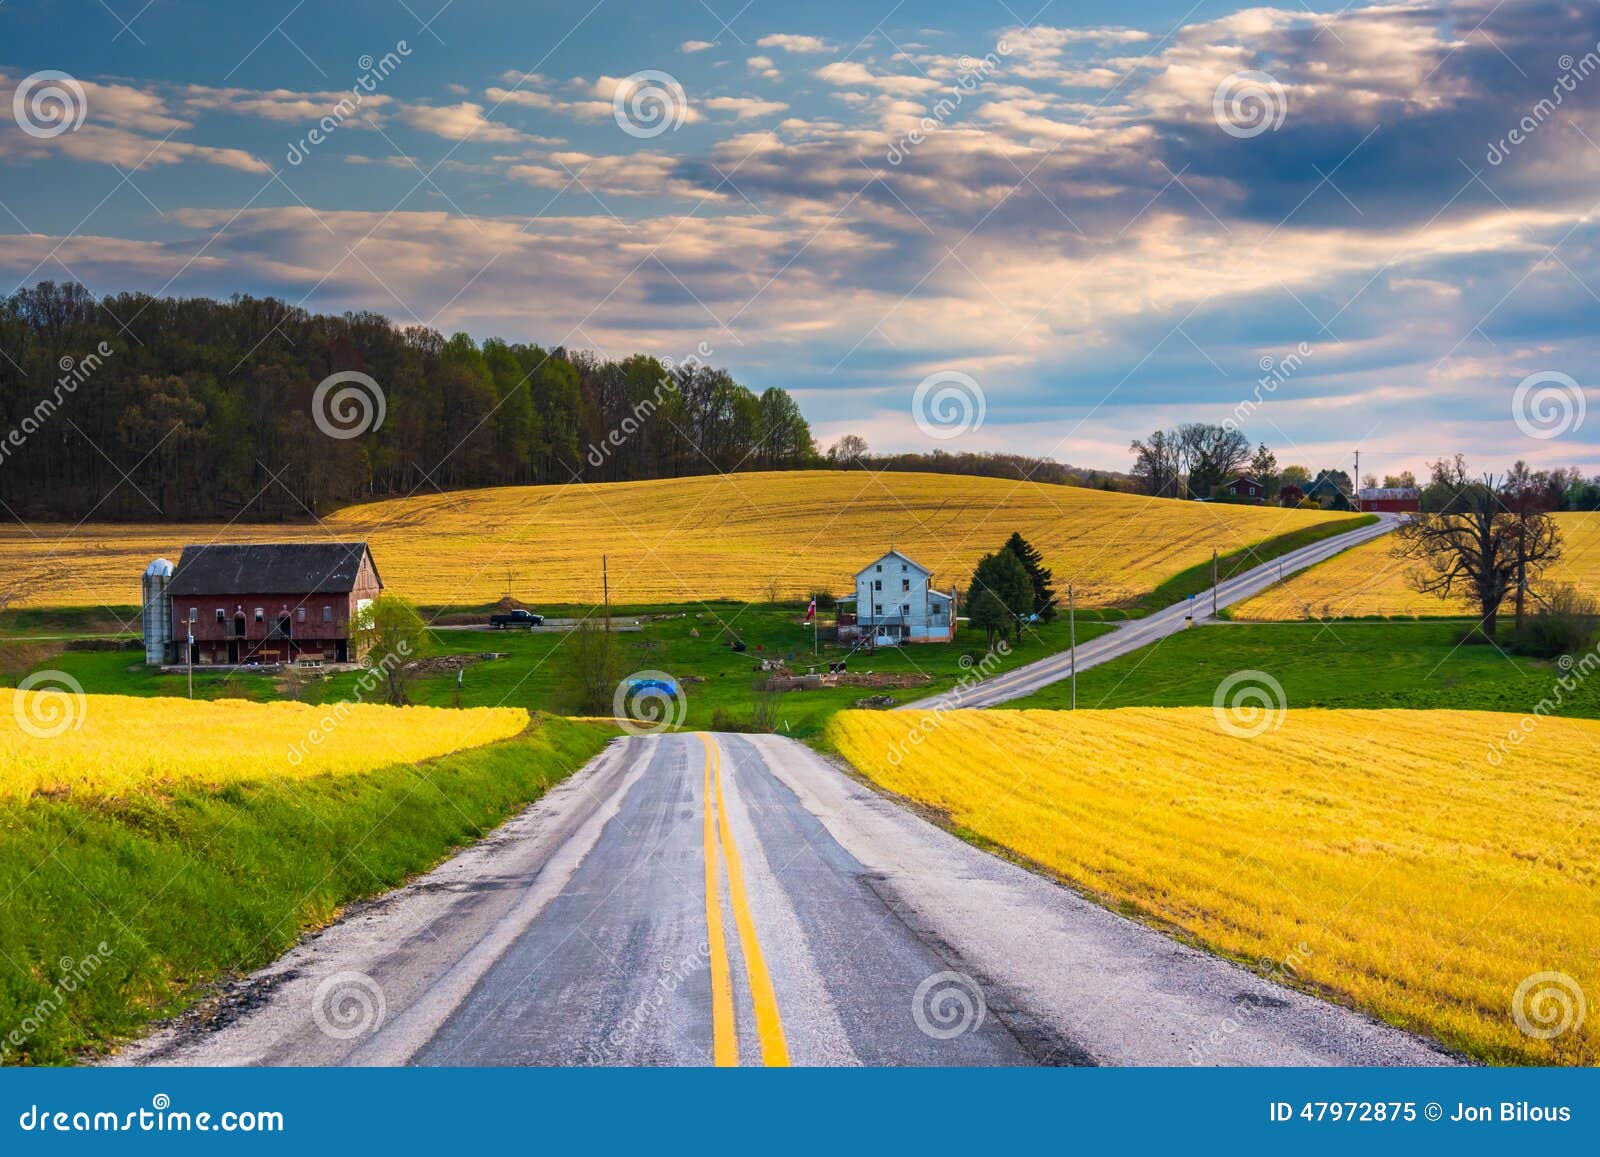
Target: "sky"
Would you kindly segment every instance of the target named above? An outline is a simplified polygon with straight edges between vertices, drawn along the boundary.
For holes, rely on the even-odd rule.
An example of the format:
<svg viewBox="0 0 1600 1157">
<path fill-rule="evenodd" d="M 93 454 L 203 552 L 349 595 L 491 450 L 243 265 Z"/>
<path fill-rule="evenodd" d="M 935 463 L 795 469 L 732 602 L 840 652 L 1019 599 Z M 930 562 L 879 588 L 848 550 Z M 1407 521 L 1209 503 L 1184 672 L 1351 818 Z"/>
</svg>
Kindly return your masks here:
<svg viewBox="0 0 1600 1157">
<path fill-rule="evenodd" d="M 823 443 L 857 432 L 876 450 L 1004 450 L 1127 470 L 1129 440 L 1183 421 L 1231 422 L 1290 462 L 1391 474 L 1458 451 L 1497 471 L 1514 460 L 1600 472 L 1600 259 L 1600 4 L 1522 0 L 1246 7 L 1228 3 L 853 0 L 849 2 L 396 0 L 203 4 L 190 0 L 3 0 L 0 12 L 0 224 L 0 293 L 42 280 L 79 280 L 97 294 L 274 295 L 313 311 L 377 310 L 398 323 L 623 355 L 702 356 L 751 388 L 791 390 Z"/>
</svg>

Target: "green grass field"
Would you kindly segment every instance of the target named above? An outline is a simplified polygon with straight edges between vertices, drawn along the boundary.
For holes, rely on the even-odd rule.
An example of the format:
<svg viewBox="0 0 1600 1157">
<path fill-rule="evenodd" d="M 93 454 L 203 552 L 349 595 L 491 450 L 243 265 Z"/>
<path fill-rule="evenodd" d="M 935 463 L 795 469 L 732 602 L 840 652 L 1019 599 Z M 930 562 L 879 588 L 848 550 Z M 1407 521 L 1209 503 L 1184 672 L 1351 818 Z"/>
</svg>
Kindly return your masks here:
<svg viewBox="0 0 1600 1157">
<path fill-rule="evenodd" d="M 686 699 L 685 727 L 709 728 L 714 716 L 724 725 L 743 726 L 753 713 L 755 669 L 762 658 L 784 658 L 793 670 L 846 657 L 846 649 L 824 641 L 814 660 L 811 633 L 800 607 L 720 602 L 640 608 L 615 614 L 618 621 L 642 614 L 650 616 L 640 631 L 617 633 L 620 673 L 661 670 L 678 680 Z M 501 653 L 502 657 L 466 666 L 460 688 L 453 673 L 418 676 L 407 689 L 412 702 L 433 706 L 521 706 L 535 711 L 572 712 L 576 707 L 563 685 L 567 634 L 483 630 L 434 630 L 429 655 Z M 952 687 L 970 670 L 962 656 L 982 657 L 986 643 L 982 633 L 962 630 L 954 643 L 921 645 L 852 656 L 850 671 L 930 676 L 925 686 L 895 689 L 844 687 L 786 693 L 779 714 L 779 732 L 800 737 L 815 735 L 831 713 L 870 695 L 886 694 L 901 702 Z M 0 671 L 0 682 L 12 685 L 31 670 L 58 669 L 78 680 L 86 692 L 137 695 L 185 695 L 185 675 L 154 673 L 144 666 L 142 650 L 84 651 L 56 649 Z M 263 674 L 210 672 L 197 668 L 194 683 L 196 698 L 271 699 L 282 694 L 277 679 Z M 992 669 L 1003 670 L 1067 648 L 1068 624 L 1062 618 L 1026 629 L 1023 644 Z M 308 702 L 331 702 L 353 697 L 357 674 L 311 675 L 301 694 Z M 1078 636 L 1081 643 L 1110 628 L 1089 615 L 1079 615 Z M 592 608 L 548 607 L 551 617 L 592 612 Z M 747 646 L 738 654 L 729 645 L 736 634 Z"/>
<path fill-rule="evenodd" d="M 41 797 L 0 805 L 0 946 L 0 1063 L 59 1063 L 96 1052 L 183 1006 L 221 977 L 263 966 L 289 948 L 302 932 L 329 923 L 343 905 L 397 886 L 493 828 L 594 756 L 614 732 L 610 727 L 546 718 L 518 739 L 441 758 L 419 768 L 404 764 L 361 775 L 236 784 L 221 790 L 187 786 L 111 798 Z"/>
<path fill-rule="evenodd" d="M 1077 700 L 1080 707 L 1210 706 L 1222 678 L 1241 670 L 1263 670 L 1282 684 L 1289 707 L 1458 709 L 1528 713 L 1552 691 L 1563 670 L 1554 663 L 1508 656 L 1488 644 L 1459 645 L 1469 622 L 1340 622 L 1334 623 L 1227 624 L 1194 628 L 1079 675 Z M 1556 714 L 1600 719 L 1600 680 L 1588 680 L 1566 694 Z M 1060 708 L 1068 705 L 1069 688 L 1063 682 L 1005 706 L 1012 708 Z"/>
</svg>

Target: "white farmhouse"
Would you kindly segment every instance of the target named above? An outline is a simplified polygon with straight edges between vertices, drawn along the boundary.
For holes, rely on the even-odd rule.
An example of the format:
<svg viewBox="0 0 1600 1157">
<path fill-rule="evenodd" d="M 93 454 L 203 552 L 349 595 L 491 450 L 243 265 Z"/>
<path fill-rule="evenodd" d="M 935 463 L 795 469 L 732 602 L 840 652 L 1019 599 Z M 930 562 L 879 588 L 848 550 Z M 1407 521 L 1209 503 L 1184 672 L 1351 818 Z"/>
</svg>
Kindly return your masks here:
<svg viewBox="0 0 1600 1157">
<path fill-rule="evenodd" d="M 856 574 L 854 595 L 841 598 L 842 605 L 856 604 L 854 616 L 843 610 L 840 617 L 840 639 L 868 638 L 886 642 L 949 642 L 955 635 L 955 594 L 931 588 L 932 572 L 897 550 L 891 550 Z"/>
</svg>

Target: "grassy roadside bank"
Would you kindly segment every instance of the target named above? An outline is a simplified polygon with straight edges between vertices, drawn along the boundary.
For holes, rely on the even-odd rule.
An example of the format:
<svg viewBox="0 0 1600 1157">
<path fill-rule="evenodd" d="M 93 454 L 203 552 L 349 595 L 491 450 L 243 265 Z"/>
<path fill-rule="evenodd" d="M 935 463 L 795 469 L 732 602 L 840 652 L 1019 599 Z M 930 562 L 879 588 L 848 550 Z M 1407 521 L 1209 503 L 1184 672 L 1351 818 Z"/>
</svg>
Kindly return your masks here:
<svg viewBox="0 0 1600 1157">
<path fill-rule="evenodd" d="M 1380 520 L 1374 513 L 1320 524 L 1276 536 L 1249 547 L 1220 556 L 1216 567 L 1219 581 L 1225 582 L 1239 574 L 1307 546 L 1369 526 Z M 1212 588 L 1212 565 L 1209 560 L 1178 573 L 1160 584 L 1148 594 L 1127 604 L 1127 609 L 1136 615 L 1153 613 Z"/>
<path fill-rule="evenodd" d="M 248 971 L 275 959 L 303 933 L 334 920 L 341 906 L 395 887 L 482 835 L 541 795 L 600 751 L 613 731 L 600 725 L 543 717 L 518 738 L 413 766 L 400 764 L 364 774 L 231 784 L 219 790 L 188 784 L 112 797 L 71 794 L 0 803 L 0 1058 L 6 1063 L 55 1064 L 98 1053 L 157 1019 L 175 1013 L 225 975 Z"/>
</svg>

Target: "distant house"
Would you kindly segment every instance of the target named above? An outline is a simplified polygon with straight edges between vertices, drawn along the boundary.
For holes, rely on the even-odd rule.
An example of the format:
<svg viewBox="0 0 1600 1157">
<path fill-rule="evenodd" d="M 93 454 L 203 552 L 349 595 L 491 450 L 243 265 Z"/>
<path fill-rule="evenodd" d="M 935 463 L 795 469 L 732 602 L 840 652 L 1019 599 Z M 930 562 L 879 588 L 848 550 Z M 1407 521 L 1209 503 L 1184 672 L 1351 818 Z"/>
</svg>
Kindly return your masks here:
<svg viewBox="0 0 1600 1157">
<path fill-rule="evenodd" d="M 839 628 L 841 641 L 867 638 L 903 642 L 948 642 L 955 636 L 955 593 L 936 590 L 931 584 L 932 572 L 897 550 L 891 550 L 856 574 L 854 594 L 840 598 Z M 853 613 L 844 609 L 853 605 Z"/>
<path fill-rule="evenodd" d="M 1280 488 L 1278 500 L 1281 505 L 1287 507 L 1297 507 L 1305 499 L 1305 491 L 1299 486 L 1295 484 L 1288 484 Z"/>
<path fill-rule="evenodd" d="M 1229 498 L 1259 502 L 1264 502 L 1266 493 L 1266 488 L 1263 483 L 1247 476 L 1242 476 L 1229 481 L 1224 487 L 1224 491 Z"/>
<path fill-rule="evenodd" d="M 1366 487 L 1357 492 L 1360 510 L 1364 512 L 1412 513 L 1420 512 L 1420 487 Z"/>
<path fill-rule="evenodd" d="M 343 662 L 360 659 L 361 644 L 354 627 L 361 612 L 382 592 L 383 584 L 366 543 L 276 543 L 237 545 L 210 544 L 186 546 L 164 592 L 170 607 L 170 655 L 173 661 L 201 664 L 279 663 L 311 660 Z M 190 657 L 184 654 L 190 634 L 194 639 Z"/>
<path fill-rule="evenodd" d="M 1355 510 L 1350 498 L 1332 477 L 1325 476 L 1315 481 L 1306 489 L 1305 496 L 1327 509 L 1346 511 Z"/>
</svg>

